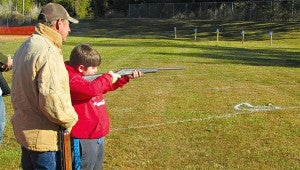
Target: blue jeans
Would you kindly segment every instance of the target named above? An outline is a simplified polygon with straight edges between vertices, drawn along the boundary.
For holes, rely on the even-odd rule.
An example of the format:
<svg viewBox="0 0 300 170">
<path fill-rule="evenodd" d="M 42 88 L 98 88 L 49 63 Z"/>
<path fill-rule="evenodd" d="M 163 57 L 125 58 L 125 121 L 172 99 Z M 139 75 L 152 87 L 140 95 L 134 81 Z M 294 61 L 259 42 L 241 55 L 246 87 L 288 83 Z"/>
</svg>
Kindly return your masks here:
<svg viewBox="0 0 300 170">
<path fill-rule="evenodd" d="M 22 151 L 21 162 L 23 170 L 42 170 L 40 169 L 47 170 L 58 170 L 61 168 L 57 166 L 57 159 L 59 156 L 59 152 L 41 152 L 33 151 L 26 149 L 23 147 L 22 146 Z"/>
<path fill-rule="evenodd" d="M 6 122 L 5 107 L 3 99 L 3 98 L 0 94 L 0 144 L 2 143 L 2 139 L 3 135 Z"/>
</svg>

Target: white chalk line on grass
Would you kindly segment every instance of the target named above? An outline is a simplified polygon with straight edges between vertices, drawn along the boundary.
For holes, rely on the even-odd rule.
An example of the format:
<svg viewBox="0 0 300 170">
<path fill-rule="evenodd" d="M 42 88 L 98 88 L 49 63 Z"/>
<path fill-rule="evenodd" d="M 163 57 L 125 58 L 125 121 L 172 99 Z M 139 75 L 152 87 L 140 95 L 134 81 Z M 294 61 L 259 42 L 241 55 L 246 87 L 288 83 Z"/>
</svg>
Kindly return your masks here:
<svg viewBox="0 0 300 170">
<path fill-rule="evenodd" d="M 244 113 L 235 113 L 233 114 L 227 114 L 219 116 L 211 116 L 204 118 L 195 118 L 183 120 L 179 120 L 170 122 L 166 122 L 162 123 L 152 124 L 137 126 L 130 126 L 123 128 L 112 129 L 111 131 L 116 131 L 132 129 L 138 129 L 154 127 L 167 125 L 169 124 L 173 124 L 189 122 L 201 121 L 213 119 L 222 118 L 226 118 L 234 116 L 240 114 L 246 114 Z"/>
<path fill-rule="evenodd" d="M 173 124 L 183 123 L 190 122 L 202 121 L 214 119 L 230 118 L 231 117 L 243 114 L 246 114 L 263 111 L 280 110 L 295 109 L 299 109 L 300 107 L 284 107 L 274 106 L 270 104 L 266 106 L 254 106 L 249 103 L 246 102 L 242 103 L 241 103 L 234 106 L 234 109 L 238 111 L 244 111 L 235 113 L 220 115 L 210 116 L 203 118 L 196 118 L 181 120 L 174 121 L 161 123 L 151 124 L 142 125 L 138 126 L 130 126 L 123 128 L 110 129 L 112 130 L 110 131 L 118 131 L 132 129 L 139 129 L 148 128 Z"/>
</svg>

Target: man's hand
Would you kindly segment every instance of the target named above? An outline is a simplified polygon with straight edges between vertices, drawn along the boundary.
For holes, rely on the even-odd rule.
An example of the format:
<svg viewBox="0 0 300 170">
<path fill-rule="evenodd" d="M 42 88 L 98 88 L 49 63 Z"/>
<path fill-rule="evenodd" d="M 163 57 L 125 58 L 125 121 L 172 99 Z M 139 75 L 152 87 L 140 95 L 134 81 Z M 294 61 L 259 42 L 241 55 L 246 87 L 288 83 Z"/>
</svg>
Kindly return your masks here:
<svg viewBox="0 0 300 170">
<path fill-rule="evenodd" d="M 120 77 L 121 79 L 121 75 L 113 72 L 114 71 L 110 71 L 108 72 L 112 77 L 112 84 L 114 84 Z"/>
</svg>

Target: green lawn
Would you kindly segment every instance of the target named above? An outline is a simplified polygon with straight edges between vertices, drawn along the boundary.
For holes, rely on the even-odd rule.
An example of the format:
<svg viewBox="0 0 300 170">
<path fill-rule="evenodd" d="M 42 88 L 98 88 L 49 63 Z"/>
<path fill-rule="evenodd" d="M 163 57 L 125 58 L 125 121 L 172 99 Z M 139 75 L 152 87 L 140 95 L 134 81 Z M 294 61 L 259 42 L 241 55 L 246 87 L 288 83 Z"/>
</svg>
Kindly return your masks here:
<svg viewBox="0 0 300 170">
<path fill-rule="evenodd" d="M 163 71 L 153 74 L 146 74 L 140 79 L 132 81 L 122 89 L 107 94 L 106 99 L 111 119 L 111 132 L 106 138 L 106 147 L 104 165 L 104 169 L 300 169 L 300 123 L 299 119 L 300 103 L 300 37 L 299 22 L 278 23 L 232 22 L 166 20 L 134 19 L 99 19 L 91 21 L 82 21 L 77 25 L 72 25 L 73 31 L 63 47 L 64 54 L 67 59 L 73 47 L 80 43 L 89 43 L 101 53 L 103 60 L 99 73 L 124 67 L 186 67 L 181 71 Z M 20 148 L 14 138 L 9 120 L 13 113 L 9 97 L 5 97 L 7 116 L 7 124 L 4 136 L 4 145 L 0 146 L 0 169 L 18 169 L 20 164 Z M 13 54 L 22 41 L 1 41 L 0 51 L 5 54 Z M 254 106 L 266 107 L 272 109 L 267 111 L 261 110 L 251 111 L 234 109 L 235 106 L 246 101 Z M 246 31 L 246 39 L 244 44 L 241 43 L 241 29 Z M 216 42 L 216 28 L 221 30 L 220 41 Z M 193 28 L 198 28 L 198 38 L 195 42 Z M 273 31 L 273 45 L 270 45 L 269 31 Z M 11 72 L 3 73 L 10 83 Z M 177 28 L 177 39 L 174 39 L 173 26 Z"/>
</svg>

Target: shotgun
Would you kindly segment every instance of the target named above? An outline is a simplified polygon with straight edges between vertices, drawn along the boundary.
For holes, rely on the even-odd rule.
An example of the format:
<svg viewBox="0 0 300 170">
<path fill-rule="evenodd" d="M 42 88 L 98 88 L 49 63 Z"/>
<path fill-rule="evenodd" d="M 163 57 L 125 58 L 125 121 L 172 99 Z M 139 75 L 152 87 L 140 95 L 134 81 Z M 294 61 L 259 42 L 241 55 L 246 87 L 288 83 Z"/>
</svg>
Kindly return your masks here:
<svg viewBox="0 0 300 170">
<path fill-rule="evenodd" d="M 60 154 L 60 164 L 61 170 L 72 170 L 72 166 L 71 151 L 71 145 L 70 132 L 69 134 L 68 130 L 64 129 L 61 127 L 60 126 L 59 132 L 59 136 Z"/>
<path fill-rule="evenodd" d="M 182 70 L 185 68 L 181 67 L 172 67 L 168 68 L 123 68 L 119 69 L 116 73 L 122 75 L 120 76 L 131 75 L 134 70 L 140 71 L 143 74 L 151 73 L 155 73 L 162 70 Z M 96 75 L 92 75 L 84 76 L 84 80 L 85 79 L 88 81 L 92 81 L 96 79 L 98 77 L 102 75 L 103 74 L 94 74 Z"/>
</svg>

